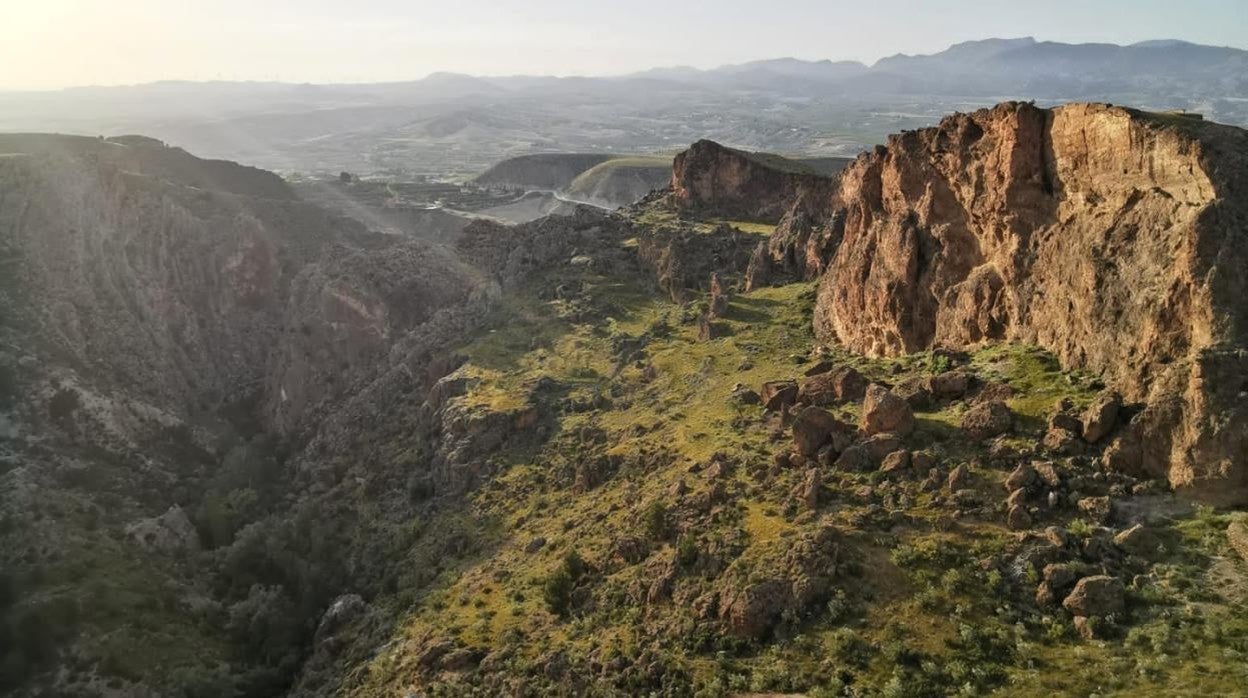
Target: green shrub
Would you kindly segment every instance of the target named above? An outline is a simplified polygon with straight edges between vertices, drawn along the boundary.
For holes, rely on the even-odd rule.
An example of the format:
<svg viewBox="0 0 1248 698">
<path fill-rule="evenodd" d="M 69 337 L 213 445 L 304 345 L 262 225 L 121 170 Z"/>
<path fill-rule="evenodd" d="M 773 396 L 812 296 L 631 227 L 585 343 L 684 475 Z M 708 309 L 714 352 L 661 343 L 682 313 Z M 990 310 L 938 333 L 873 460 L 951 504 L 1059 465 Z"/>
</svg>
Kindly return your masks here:
<svg viewBox="0 0 1248 698">
<path fill-rule="evenodd" d="M 543 598 L 550 612 L 561 617 L 566 617 L 569 609 L 571 594 L 575 584 L 571 576 L 564 567 L 560 567 L 546 579 L 543 585 Z"/>
<path fill-rule="evenodd" d="M 646 537 L 655 541 L 665 540 L 670 536 L 671 530 L 668 509 L 664 504 L 656 500 L 650 503 L 643 513 L 643 524 Z"/>
<path fill-rule="evenodd" d="M 560 565 L 543 583 L 543 598 L 549 610 L 560 617 L 566 617 L 570 607 L 571 594 L 578 580 L 584 575 L 586 567 L 583 559 L 576 550 L 570 550 L 564 557 Z"/>
<path fill-rule="evenodd" d="M 677 548 L 677 559 L 680 565 L 688 567 L 694 564 L 697 560 L 699 553 L 696 539 L 693 536 L 687 535 L 680 539 Z"/>
</svg>

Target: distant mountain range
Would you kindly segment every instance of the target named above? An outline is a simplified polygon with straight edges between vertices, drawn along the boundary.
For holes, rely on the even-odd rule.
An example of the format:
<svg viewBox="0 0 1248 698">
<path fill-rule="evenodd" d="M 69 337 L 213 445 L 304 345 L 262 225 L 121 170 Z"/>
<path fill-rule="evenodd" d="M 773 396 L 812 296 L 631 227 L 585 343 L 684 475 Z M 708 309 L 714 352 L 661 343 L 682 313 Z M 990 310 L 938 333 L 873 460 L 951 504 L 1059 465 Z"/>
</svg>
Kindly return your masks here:
<svg viewBox="0 0 1248 698">
<path fill-rule="evenodd" d="M 261 82 L 161 82 L 135 86 L 75 88 L 52 92 L 0 92 L 0 131 L 58 131 L 89 134 L 145 133 L 202 153 L 277 169 L 382 171 L 472 174 L 505 157 L 541 152 L 670 152 L 703 136 L 744 147 L 814 155 L 851 155 L 898 129 L 925 126 L 947 111 L 977 107 L 1009 98 L 1052 103 L 1073 100 L 1107 101 L 1152 109 L 1188 109 L 1225 123 L 1248 124 L 1248 51 L 1164 39 L 1128 45 L 1059 43 L 1023 38 L 969 41 L 932 55 L 885 57 L 871 66 L 851 61 L 762 60 L 710 69 L 670 67 L 613 77 L 475 76 L 441 72 L 415 81 L 365 84 L 296 84 Z"/>
</svg>

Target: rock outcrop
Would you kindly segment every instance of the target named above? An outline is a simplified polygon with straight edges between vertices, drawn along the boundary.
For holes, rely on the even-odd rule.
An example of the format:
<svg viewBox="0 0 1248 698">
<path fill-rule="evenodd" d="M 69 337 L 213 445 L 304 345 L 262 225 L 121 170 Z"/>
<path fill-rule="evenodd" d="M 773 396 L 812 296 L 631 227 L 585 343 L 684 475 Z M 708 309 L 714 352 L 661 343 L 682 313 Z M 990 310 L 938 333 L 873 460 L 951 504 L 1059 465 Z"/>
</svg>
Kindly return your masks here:
<svg viewBox="0 0 1248 698">
<path fill-rule="evenodd" d="M 1146 407 L 1115 435 L 1107 436 L 1113 467 L 1142 475 L 1167 477 L 1176 488 L 1215 501 L 1248 501 L 1248 306 L 1242 302 L 1248 287 L 1248 131 L 1177 116 L 1151 114 L 1105 105 L 1079 103 L 1045 110 L 1025 103 L 1006 103 L 990 109 L 947 117 L 937 127 L 903 133 L 859 158 L 815 211 L 808 192 L 793 192 L 788 217 L 769 242 L 771 260 L 785 260 L 802 276 L 821 279 L 814 321 L 818 336 L 872 356 L 885 356 L 999 340 L 1035 343 L 1053 351 L 1066 366 L 1100 372 L 1128 403 L 1143 403 Z M 730 180 L 723 197 L 757 189 L 726 176 L 694 182 Z M 686 186 L 690 200 L 714 199 L 693 184 Z"/>
<path fill-rule="evenodd" d="M 686 210 L 713 210 L 718 215 L 764 221 L 776 221 L 787 213 L 795 201 L 821 202 L 831 194 L 834 181 L 797 161 L 763 153 L 753 153 L 729 148 L 708 140 L 700 140 L 675 157 L 673 164 L 671 184 L 673 200 L 677 207 Z"/>
</svg>

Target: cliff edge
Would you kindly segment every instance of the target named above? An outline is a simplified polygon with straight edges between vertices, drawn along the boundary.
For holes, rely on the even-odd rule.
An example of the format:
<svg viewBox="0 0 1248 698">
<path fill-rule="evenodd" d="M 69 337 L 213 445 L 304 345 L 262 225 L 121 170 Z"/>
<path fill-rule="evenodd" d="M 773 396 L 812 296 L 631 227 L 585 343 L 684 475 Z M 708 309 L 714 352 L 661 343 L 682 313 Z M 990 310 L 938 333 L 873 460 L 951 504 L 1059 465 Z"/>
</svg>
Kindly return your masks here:
<svg viewBox="0 0 1248 698">
<path fill-rule="evenodd" d="M 894 356 L 938 347 L 963 348 L 994 340 L 1034 343 L 1053 351 L 1067 367 L 1094 371 L 1142 409 L 1116 436 L 1103 457 L 1110 467 L 1168 478 L 1175 487 L 1210 501 L 1246 501 L 1248 491 L 1248 309 L 1243 302 L 1248 264 L 1248 132 L 1188 115 L 1153 114 L 1107 105 L 1078 103 L 1045 110 L 1026 103 L 1006 103 L 990 109 L 947 117 L 936 127 L 903 133 L 857 159 L 826 192 L 793 191 L 788 211 L 770 240 L 756 251 L 751 283 L 764 281 L 763 267 L 821 279 L 814 320 L 817 336 L 870 356 Z"/>
</svg>

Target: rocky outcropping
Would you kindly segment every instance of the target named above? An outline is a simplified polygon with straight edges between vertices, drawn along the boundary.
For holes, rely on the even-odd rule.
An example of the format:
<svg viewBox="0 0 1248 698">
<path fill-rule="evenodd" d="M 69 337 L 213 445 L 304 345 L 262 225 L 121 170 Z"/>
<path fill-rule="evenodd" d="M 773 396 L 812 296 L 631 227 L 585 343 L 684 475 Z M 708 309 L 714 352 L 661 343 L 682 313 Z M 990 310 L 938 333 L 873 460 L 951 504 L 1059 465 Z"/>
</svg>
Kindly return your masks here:
<svg viewBox="0 0 1248 698">
<path fill-rule="evenodd" d="M 1243 302 L 1248 264 L 1248 131 L 1178 116 L 1149 114 L 1108 105 L 1074 104 L 1048 110 L 1022 103 L 1006 103 L 991 109 L 948 117 L 937 127 L 903 133 L 858 159 L 816 208 L 807 193 L 792 196 L 790 212 L 769 243 L 768 258 L 786 263 L 801 276 L 821 279 L 814 323 L 819 336 L 872 356 L 896 355 L 938 347 L 962 347 L 996 339 L 1034 343 L 1053 351 L 1065 365 L 1100 372 L 1127 401 L 1147 405 L 1128 426 L 1108 438 L 1114 467 L 1146 475 L 1168 477 L 1175 487 L 1214 501 L 1248 501 L 1248 307 Z M 724 196 L 745 190 L 731 181 Z"/>
<path fill-rule="evenodd" d="M 678 208 L 686 210 L 713 210 L 717 215 L 763 221 L 778 221 L 797 201 L 822 202 L 832 193 L 834 181 L 797 161 L 764 153 L 753 153 L 729 148 L 708 140 L 700 140 L 675 157 L 673 164 L 671 184 L 673 201 Z"/>
</svg>

